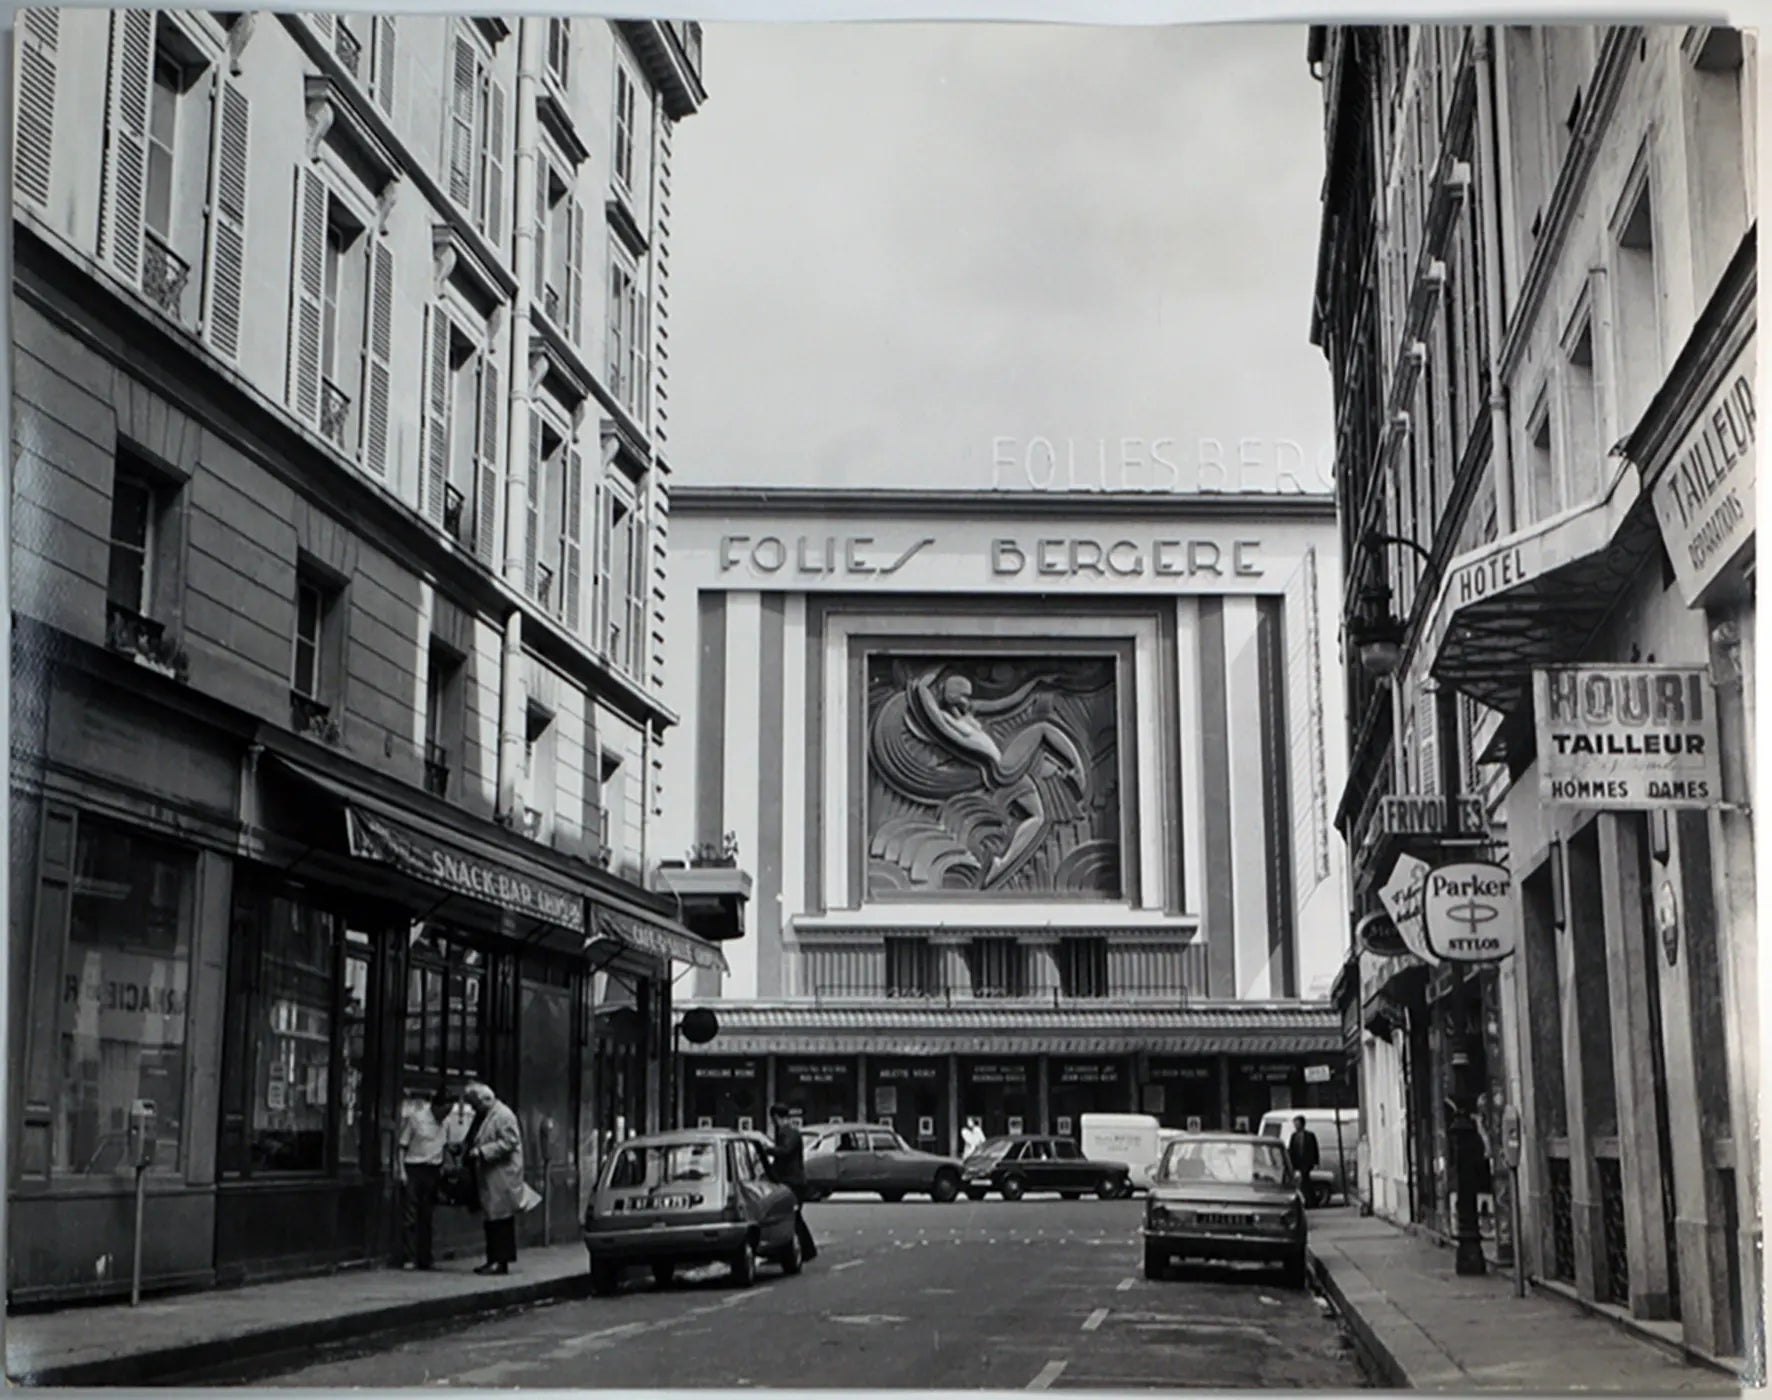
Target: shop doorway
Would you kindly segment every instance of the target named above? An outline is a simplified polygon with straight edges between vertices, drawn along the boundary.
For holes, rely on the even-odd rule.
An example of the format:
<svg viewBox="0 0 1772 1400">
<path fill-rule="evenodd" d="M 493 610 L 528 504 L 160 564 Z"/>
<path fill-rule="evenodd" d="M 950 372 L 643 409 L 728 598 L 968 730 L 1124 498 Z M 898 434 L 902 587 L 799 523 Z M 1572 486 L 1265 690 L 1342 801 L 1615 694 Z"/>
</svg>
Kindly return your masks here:
<svg viewBox="0 0 1772 1400">
<path fill-rule="evenodd" d="M 1132 1109 L 1129 1077 L 1125 1061 L 1118 1059 L 1055 1059 L 1050 1064 L 1050 1090 L 1049 1121 L 1052 1134 L 1080 1140 L 1082 1116 L 1086 1113 L 1123 1113 Z"/>
<path fill-rule="evenodd" d="M 1044 1129 L 1039 1111 L 1037 1061 L 1030 1058 L 989 1060 L 962 1058 L 959 1063 L 961 1123 L 977 1117 L 987 1138 L 1024 1133 L 1037 1133 Z"/>
<path fill-rule="evenodd" d="M 854 1061 L 782 1059 L 777 1064 L 777 1098 L 805 1125 L 850 1120 L 856 1111 L 856 1077 Z"/>
<path fill-rule="evenodd" d="M 1146 1078 L 1140 1089 L 1140 1111 L 1156 1116 L 1163 1127 L 1194 1131 L 1217 1131 L 1223 1127 L 1216 1060 L 1151 1059 Z"/>
<path fill-rule="evenodd" d="M 517 1114 L 523 1138 L 526 1178 L 543 1197 L 543 1206 L 523 1216 L 521 1227 L 529 1244 L 571 1238 L 577 1225 L 578 1178 L 574 1130 L 574 1075 L 562 1071 L 573 1063 L 571 972 L 548 965 L 524 969 L 519 989 Z"/>
<path fill-rule="evenodd" d="M 945 1059 L 882 1059 L 869 1062 L 869 1121 L 894 1128 L 907 1143 L 918 1149 L 947 1155 L 952 1149 L 948 1133 L 948 1100 Z"/>
<path fill-rule="evenodd" d="M 692 1127 L 713 1127 L 751 1131 L 768 1131 L 764 1064 L 758 1059 L 698 1059 L 688 1062 L 686 1080 L 686 1125 Z"/>
</svg>

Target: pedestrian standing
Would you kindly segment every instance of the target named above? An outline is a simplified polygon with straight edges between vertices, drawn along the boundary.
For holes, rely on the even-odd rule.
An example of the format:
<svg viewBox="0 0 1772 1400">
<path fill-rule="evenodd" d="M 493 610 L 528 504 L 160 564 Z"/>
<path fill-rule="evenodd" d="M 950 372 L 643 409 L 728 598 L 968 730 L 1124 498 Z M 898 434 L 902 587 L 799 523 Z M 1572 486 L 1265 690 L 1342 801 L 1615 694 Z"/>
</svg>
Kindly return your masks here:
<svg viewBox="0 0 1772 1400">
<path fill-rule="evenodd" d="M 1307 1206 L 1318 1204 L 1317 1190 L 1310 1177 L 1320 1163 L 1320 1151 L 1315 1135 L 1306 1126 L 1306 1120 L 1301 1114 L 1294 1118 L 1294 1131 L 1288 1143 L 1288 1155 L 1294 1169 L 1300 1179 Z"/>
<path fill-rule="evenodd" d="M 964 1153 L 969 1156 L 985 1144 L 986 1137 L 978 1118 L 974 1116 L 967 1119 L 961 1134 Z"/>
<path fill-rule="evenodd" d="M 791 1190 L 796 1200 L 795 1228 L 803 1259 L 810 1262 L 819 1252 L 804 1218 L 803 1207 L 807 1197 L 803 1138 L 785 1105 L 777 1104 L 770 1108 L 774 1146 L 770 1154 L 770 1165 L 774 1179 Z"/>
<path fill-rule="evenodd" d="M 403 1268 L 429 1271 L 433 1268 L 433 1226 L 447 1139 L 447 1122 L 455 1100 L 441 1085 L 427 1101 L 412 1106 L 401 1126 L 396 1164 L 397 1179 L 402 1186 L 404 1231 Z"/>
<path fill-rule="evenodd" d="M 516 1216 L 529 1205 L 525 1195 L 534 1196 L 524 1183 L 522 1138 L 516 1116 L 488 1086 L 477 1082 L 469 1084 L 463 1095 L 475 1111 L 474 1124 L 467 1141 L 466 1160 L 473 1172 L 484 1223 L 487 1261 L 473 1271 L 481 1275 L 506 1275 L 517 1257 Z"/>
</svg>

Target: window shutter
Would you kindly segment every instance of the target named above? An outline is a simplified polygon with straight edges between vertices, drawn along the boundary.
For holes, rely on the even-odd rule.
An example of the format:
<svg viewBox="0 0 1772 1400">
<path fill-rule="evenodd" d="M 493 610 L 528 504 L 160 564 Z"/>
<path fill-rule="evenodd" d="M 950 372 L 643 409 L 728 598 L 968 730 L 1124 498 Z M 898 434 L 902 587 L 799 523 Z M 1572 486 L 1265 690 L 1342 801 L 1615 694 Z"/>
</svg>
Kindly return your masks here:
<svg viewBox="0 0 1772 1400">
<path fill-rule="evenodd" d="M 481 352 L 480 382 L 481 402 L 476 495 L 475 549 L 479 558 L 490 567 L 495 566 L 499 553 L 496 544 L 499 479 L 497 448 L 498 436 L 499 374 L 489 349 Z"/>
<path fill-rule="evenodd" d="M 629 387 L 629 405 L 636 419 L 643 424 L 647 421 L 651 356 L 648 341 L 648 307 L 646 293 L 637 276 L 634 290 L 631 358 L 633 366 L 633 381 Z"/>
<path fill-rule="evenodd" d="M 1441 788 L 1439 766 L 1439 753 L 1437 715 L 1437 689 L 1423 685 L 1417 693 L 1417 745 L 1419 789 L 1423 794 L 1439 794 Z"/>
<path fill-rule="evenodd" d="M 563 617 L 568 630 L 577 633 L 580 627 L 582 534 L 583 530 L 583 455 L 575 443 L 567 449 L 565 476 L 565 514 L 560 553 L 561 587 L 564 604 Z"/>
<path fill-rule="evenodd" d="M 152 89 L 156 18 L 153 12 L 127 9 L 112 15 L 106 158 L 101 197 L 101 247 L 108 262 L 130 285 L 140 285 L 143 250 L 147 172 L 147 133 Z"/>
<path fill-rule="evenodd" d="M 503 86 L 495 81 L 490 84 L 488 128 L 488 145 L 486 153 L 486 220 L 483 232 L 498 252 L 504 253 L 503 205 L 504 155 L 506 96 Z"/>
<path fill-rule="evenodd" d="M 249 165 L 250 101 L 236 85 L 218 77 L 212 128 L 208 260 L 204 283 L 203 323 L 206 337 L 217 352 L 230 360 L 238 357 L 245 271 L 247 191 Z M 322 257 L 325 231 L 322 226 Z"/>
<path fill-rule="evenodd" d="M 434 305 L 426 308 L 426 396 L 426 422 L 423 476 L 420 493 L 421 511 L 439 527 L 444 523 L 450 429 L 450 323 L 440 307 Z"/>
<path fill-rule="evenodd" d="M 545 292 L 547 287 L 549 214 L 548 192 L 550 167 L 545 158 L 537 158 L 534 251 L 534 297 L 545 307 Z"/>
<path fill-rule="evenodd" d="M 59 37 L 59 9 L 31 9 L 20 12 L 14 156 L 15 187 L 19 195 L 40 206 L 48 205 L 55 125 L 55 99 Z"/>
<path fill-rule="evenodd" d="M 393 255 L 387 243 L 377 240 L 372 243 L 369 261 L 370 283 L 364 402 L 364 464 L 373 475 L 384 476 L 387 470 L 391 385 L 391 327 L 393 312 Z"/>
<path fill-rule="evenodd" d="M 289 403 L 301 420 L 311 426 L 318 422 L 320 390 L 320 367 L 327 224 L 327 190 L 323 179 L 312 169 L 301 165 L 296 172 L 294 247 L 289 363 Z"/>
<path fill-rule="evenodd" d="M 543 422 L 540 413 L 531 409 L 530 423 L 529 460 L 525 497 L 525 527 L 524 590 L 529 597 L 536 597 L 538 593 L 539 571 L 539 527 L 541 480 L 545 468 L 542 449 Z"/>
<path fill-rule="evenodd" d="M 630 576 L 627 582 L 627 632 L 625 661 L 628 669 L 638 676 L 644 652 L 644 620 L 646 597 L 645 581 L 650 573 L 647 555 L 648 540 L 643 524 L 645 517 L 638 497 L 628 519 Z"/>
<path fill-rule="evenodd" d="M 596 593 L 594 601 L 596 624 L 596 645 L 599 652 L 608 654 L 612 613 L 612 580 L 611 561 L 614 550 L 614 525 L 615 495 L 606 481 L 598 486 L 598 543 L 596 567 Z"/>
<path fill-rule="evenodd" d="M 334 14 L 329 13 L 315 13 L 308 17 L 310 25 L 322 39 L 329 50 L 334 46 L 336 26 Z"/>
<path fill-rule="evenodd" d="M 571 200 L 569 241 L 566 253 L 567 282 L 566 293 L 566 329 L 574 346 L 578 345 L 581 333 L 581 320 L 585 217 L 583 203 L 574 195 Z"/>
<path fill-rule="evenodd" d="M 449 186 L 451 197 L 464 208 L 471 208 L 475 129 L 474 116 L 478 69 L 472 42 L 464 35 L 458 34 L 454 39 L 451 129 L 449 147 Z"/>
<path fill-rule="evenodd" d="M 394 74 L 395 70 L 395 20 L 387 15 L 375 18 L 374 97 L 377 104 L 385 113 L 392 114 L 395 100 Z"/>
</svg>

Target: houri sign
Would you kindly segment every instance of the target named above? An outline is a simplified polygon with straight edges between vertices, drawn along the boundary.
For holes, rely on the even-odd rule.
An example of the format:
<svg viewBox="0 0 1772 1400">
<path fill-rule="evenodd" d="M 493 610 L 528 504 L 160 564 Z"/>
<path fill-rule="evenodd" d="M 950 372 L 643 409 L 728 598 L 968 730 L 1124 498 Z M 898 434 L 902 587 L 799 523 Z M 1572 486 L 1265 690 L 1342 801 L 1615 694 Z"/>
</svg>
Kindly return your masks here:
<svg viewBox="0 0 1772 1400">
<path fill-rule="evenodd" d="M 1712 806 L 1721 799 L 1721 786 L 1714 704 L 1710 679 L 1701 667 L 1619 666 L 1551 668 L 1534 672 L 1534 702 L 1542 796 L 1548 803 L 1600 809 L 1645 809 Z"/>
<path fill-rule="evenodd" d="M 1455 862 L 1435 868 L 1428 874 L 1422 898 L 1422 911 L 1426 937 L 1436 956 L 1447 962 L 1486 962 L 1502 959 L 1514 952 L 1518 936 L 1511 897 L 1511 876 L 1505 866 L 1491 862 Z"/>
</svg>

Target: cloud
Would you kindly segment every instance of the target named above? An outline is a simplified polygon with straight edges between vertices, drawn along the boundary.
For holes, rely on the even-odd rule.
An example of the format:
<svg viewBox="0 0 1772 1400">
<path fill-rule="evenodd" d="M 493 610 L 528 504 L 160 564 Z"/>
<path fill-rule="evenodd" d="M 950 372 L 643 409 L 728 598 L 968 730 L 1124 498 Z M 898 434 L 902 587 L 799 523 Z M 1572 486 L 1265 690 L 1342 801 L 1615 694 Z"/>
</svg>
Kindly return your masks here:
<svg viewBox="0 0 1772 1400">
<path fill-rule="evenodd" d="M 1107 29 L 1020 24 L 780 26 L 712 26 L 705 35 L 710 103 L 678 133 L 672 278 L 672 463 L 682 481 L 989 486 L 993 438 L 1251 438 L 1300 442 L 1313 457 L 1331 439 L 1327 369 L 1307 340 L 1322 166 L 1321 93 L 1305 69 L 1302 27 Z"/>
</svg>

